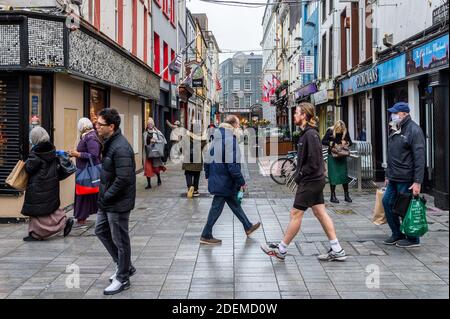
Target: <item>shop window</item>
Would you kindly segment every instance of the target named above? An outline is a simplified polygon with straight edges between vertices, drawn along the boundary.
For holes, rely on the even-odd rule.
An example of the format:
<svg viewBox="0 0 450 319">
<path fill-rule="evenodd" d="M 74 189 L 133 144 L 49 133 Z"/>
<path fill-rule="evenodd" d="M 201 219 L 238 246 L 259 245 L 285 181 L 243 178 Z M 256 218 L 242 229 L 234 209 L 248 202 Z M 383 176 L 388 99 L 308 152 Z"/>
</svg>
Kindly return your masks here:
<svg viewBox="0 0 450 319">
<path fill-rule="evenodd" d="M 30 76 L 29 79 L 29 131 L 31 131 L 34 127 L 38 126 L 42 126 L 42 95 L 43 81 L 42 76 Z"/>
<path fill-rule="evenodd" d="M 365 94 L 361 94 L 355 97 L 354 110 L 355 108 L 355 132 L 356 140 L 359 141 L 366 141 L 366 132 L 367 134 L 366 127 L 366 113 Z"/>
<path fill-rule="evenodd" d="M 96 87 L 91 86 L 89 89 L 89 117 L 92 122 L 94 126 L 97 121 L 97 113 L 101 110 L 107 107 L 106 102 L 106 91 L 103 89 Z"/>
</svg>

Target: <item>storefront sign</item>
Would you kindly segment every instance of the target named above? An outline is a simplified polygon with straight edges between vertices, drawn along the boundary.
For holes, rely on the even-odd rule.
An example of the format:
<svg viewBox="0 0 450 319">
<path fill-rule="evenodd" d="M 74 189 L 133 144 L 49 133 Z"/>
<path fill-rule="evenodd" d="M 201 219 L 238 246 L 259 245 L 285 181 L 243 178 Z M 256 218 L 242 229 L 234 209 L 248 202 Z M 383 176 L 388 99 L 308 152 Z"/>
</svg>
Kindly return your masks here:
<svg viewBox="0 0 450 319">
<path fill-rule="evenodd" d="M 341 95 L 346 96 L 380 86 L 403 79 L 406 75 L 406 54 L 402 54 L 398 56 L 384 62 L 383 62 L 369 70 L 364 71 L 347 79 L 343 80 L 340 84 L 341 88 Z"/>
<path fill-rule="evenodd" d="M 376 67 L 357 75 L 356 82 L 357 89 L 358 88 L 365 87 L 365 86 L 379 82 L 378 81 L 378 68 Z"/>
<path fill-rule="evenodd" d="M 449 44 L 449 35 L 447 34 L 425 44 L 415 48 L 407 52 L 407 75 L 418 73 L 434 69 L 441 66 L 447 65 L 449 62 L 449 54 L 448 50 Z"/>
<path fill-rule="evenodd" d="M 299 61 L 300 74 L 314 74 L 314 56 L 300 56 Z"/>
<path fill-rule="evenodd" d="M 250 113 L 250 109 L 248 108 L 228 108 L 224 110 L 226 113 Z"/>
<path fill-rule="evenodd" d="M 432 18 L 433 24 L 433 25 L 441 23 L 449 19 L 449 5 L 447 0 L 446 2 L 437 8 L 433 10 Z"/>
<path fill-rule="evenodd" d="M 299 89 L 296 91 L 295 92 L 295 99 L 301 99 L 310 95 L 317 92 L 317 87 L 315 83 L 311 83 Z"/>
<path fill-rule="evenodd" d="M 193 79 L 192 82 L 192 87 L 196 88 L 201 87 L 203 87 L 203 78 L 196 78 L 198 79 Z"/>
<path fill-rule="evenodd" d="M 313 101 L 314 104 L 317 105 L 322 104 L 334 99 L 334 91 L 332 90 L 322 90 L 312 95 Z"/>
</svg>

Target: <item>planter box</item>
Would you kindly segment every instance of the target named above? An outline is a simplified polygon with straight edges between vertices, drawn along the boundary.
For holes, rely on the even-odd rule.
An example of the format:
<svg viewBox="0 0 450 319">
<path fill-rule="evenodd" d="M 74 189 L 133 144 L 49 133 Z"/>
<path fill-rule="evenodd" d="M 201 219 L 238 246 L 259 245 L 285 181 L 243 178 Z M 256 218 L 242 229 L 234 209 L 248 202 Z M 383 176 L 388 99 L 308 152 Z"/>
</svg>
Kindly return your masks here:
<svg viewBox="0 0 450 319">
<path fill-rule="evenodd" d="M 265 148 L 265 155 L 267 156 L 286 155 L 289 151 L 293 151 L 294 150 L 294 146 L 292 142 L 290 141 L 281 141 L 276 137 L 266 137 Z"/>
</svg>

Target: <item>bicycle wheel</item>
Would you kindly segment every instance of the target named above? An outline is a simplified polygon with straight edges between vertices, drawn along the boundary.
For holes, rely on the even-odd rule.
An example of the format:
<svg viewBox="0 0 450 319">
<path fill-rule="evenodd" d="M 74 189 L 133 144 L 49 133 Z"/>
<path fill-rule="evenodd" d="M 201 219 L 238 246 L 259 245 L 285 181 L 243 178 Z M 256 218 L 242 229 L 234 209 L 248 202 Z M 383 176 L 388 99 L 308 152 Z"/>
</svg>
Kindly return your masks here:
<svg viewBox="0 0 450 319">
<path fill-rule="evenodd" d="M 272 163 L 272 164 L 270 168 L 270 176 L 275 183 L 282 185 L 286 184 L 288 174 L 287 173 L 295 167 L 294 161 L 292 159 L 288 158 L 281 158 Z"/>
</svg>

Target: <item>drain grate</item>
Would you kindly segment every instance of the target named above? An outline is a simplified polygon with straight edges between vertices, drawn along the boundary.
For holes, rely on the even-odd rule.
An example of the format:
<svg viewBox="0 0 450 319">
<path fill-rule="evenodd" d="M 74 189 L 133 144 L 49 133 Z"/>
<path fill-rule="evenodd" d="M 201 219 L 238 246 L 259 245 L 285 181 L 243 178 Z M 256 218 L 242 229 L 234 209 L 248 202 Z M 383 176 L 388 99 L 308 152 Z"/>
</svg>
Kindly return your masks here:
<svg viewBox="0 0 450 319">
<path fill-rule="evenodd" d="M 334 209 L 334 212 L 339 215 L 348 215 L 355 214 L 355 212 L 351 209 Z"/>
</svg>

